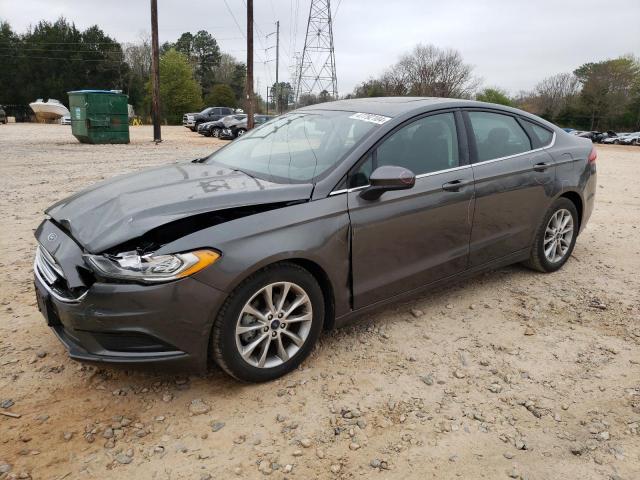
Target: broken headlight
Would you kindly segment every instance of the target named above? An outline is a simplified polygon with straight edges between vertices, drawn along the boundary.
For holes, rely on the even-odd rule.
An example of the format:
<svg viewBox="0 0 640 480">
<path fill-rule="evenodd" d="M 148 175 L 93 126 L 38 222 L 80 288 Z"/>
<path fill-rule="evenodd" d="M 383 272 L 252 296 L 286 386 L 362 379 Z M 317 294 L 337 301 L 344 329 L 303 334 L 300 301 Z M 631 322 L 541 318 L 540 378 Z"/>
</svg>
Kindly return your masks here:
<svg viewBox="0 0 640 480">
<path fill-rule="evenodd" d="M 85 255 L 86 262 L 100 275 L 110 278 L 151 283 L 166 282 L 189 276 L 214 263 L 221 256 L 212 250 L 199 250 L 194 252 L 165 255 L 157 255 L 149 254 L 141 256 L 135 251 L 121 253 L 117 255 Z"/>
</svg>

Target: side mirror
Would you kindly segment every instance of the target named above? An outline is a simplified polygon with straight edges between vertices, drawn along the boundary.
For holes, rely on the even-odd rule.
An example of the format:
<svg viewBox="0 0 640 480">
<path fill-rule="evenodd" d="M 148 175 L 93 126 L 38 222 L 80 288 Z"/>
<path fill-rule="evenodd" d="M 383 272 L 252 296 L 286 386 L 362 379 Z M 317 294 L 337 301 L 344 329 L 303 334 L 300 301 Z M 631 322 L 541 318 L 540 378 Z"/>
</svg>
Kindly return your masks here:
<svg viewBox="0 0 640 480">
<path fill-rule="evenodd" d="M 366 200 L 376 200 L 386 191 L 411 189 L 415 184 L 415 174 L 406 168 L 395 166 L 380 166 L 369 176 L 369 186 L 361 192 L 360 197 Z"/>
</svg>

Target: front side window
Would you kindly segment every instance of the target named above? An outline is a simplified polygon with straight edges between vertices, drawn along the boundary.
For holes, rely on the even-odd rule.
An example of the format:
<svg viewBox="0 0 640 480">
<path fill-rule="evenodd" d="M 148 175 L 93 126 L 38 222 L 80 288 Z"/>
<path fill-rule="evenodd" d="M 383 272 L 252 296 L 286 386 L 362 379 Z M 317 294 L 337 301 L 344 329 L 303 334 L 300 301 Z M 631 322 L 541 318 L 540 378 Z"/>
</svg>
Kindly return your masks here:
<svg viewBox="0 0 640 480">
<path fill-rule="evenodd" d="M 459 166 L 459 160 L 457 136 L 454 113 L 445 113 L 425 117 L 413 122 L 394 133 L 379 146 L 376 153 L 376 167 L 388 165 L 400 166 L 408 169 L 416 175 L 440 171 Z"/>
<path fill-rule="evenodd" d="M 206 161 L 241 170 L 255 176 L 279 183 L 292 183 L 309 182 L 331 169 L 340 160 L 374 128 L 378 128 L 377 124 L 360 118 L 352 112 L 321 110 L 292 113 L 275 118 L 252 130 L 234 141 L 224 148 L 213 153 Z"/>
<path fill-rule="evenodd" d="M 531 150 L 531 144 L 529 138 L 525 132 L 513 116 L 506 115 L 488 112 L 472 111 L 467 113 L 470 120 L 477 149 L 478 161 L 485 161 L 522 153 Z"/>
</svg>

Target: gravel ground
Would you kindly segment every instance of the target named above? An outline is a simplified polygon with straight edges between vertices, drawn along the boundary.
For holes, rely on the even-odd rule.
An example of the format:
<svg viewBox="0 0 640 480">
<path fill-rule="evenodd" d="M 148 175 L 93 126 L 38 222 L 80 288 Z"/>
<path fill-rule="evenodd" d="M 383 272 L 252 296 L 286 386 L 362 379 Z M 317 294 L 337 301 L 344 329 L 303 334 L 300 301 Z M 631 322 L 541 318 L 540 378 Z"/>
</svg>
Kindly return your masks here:
<svg viewBox="0 0 640 480">
<path fill-rule="evenodd" d="M 639 479 L 640 471 L 640 147 L 599 146 L 597 207 L 568 264 L 559 272 L 547 276 L 514 265 L 379 311 L 353 326 L 325 334 L 303 367 L 283 379 L 264 385 L 240 385 L 213 367 L 207 376 L 175 376 L 88 366 L 71 361 L 36 309 L 32 283 L 33 234 L 47 205 L 93 182 L 120 173 L 204 155 L 223 142 L 200 137 L 181 127 L 163 128 L 164 143 L 153 145 L 150 127 L 133 127 L 131 145 L 95 146 L 78 144 L 64 125 L 0 125 L 0 266 L 4 271 L 0 292 L 0 478 L 68 479 L 83 478 L 197 479 L 230 478 L 366 478 L 608 479 Z"/>
</svg>

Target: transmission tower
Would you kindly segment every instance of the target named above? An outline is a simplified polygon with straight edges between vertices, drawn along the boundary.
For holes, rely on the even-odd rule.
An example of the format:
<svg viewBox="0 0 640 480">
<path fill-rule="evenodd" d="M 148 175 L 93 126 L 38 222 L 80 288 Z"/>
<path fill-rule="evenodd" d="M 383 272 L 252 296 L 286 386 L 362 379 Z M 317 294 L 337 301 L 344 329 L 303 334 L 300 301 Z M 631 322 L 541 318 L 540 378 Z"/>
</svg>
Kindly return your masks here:
<svg viewBox="0 0 640 480">
<path fill-rule="evenodd" d="M 311 0 L 310 11 L 307 26 L 306 36 L 296 82 L 296 105 L 302 95 L 327 93 L 330 99 L 337 99 L 337 84 L 330 0 Z"/>
</svg>

